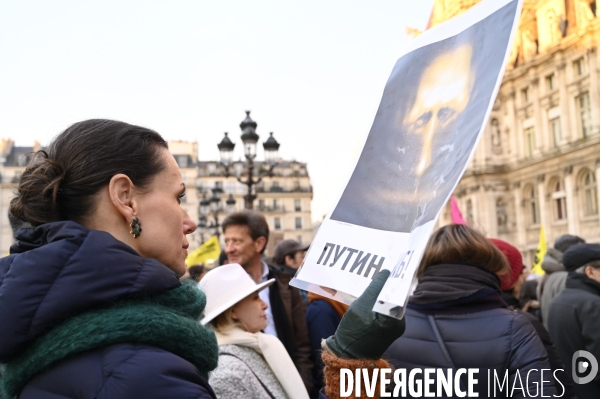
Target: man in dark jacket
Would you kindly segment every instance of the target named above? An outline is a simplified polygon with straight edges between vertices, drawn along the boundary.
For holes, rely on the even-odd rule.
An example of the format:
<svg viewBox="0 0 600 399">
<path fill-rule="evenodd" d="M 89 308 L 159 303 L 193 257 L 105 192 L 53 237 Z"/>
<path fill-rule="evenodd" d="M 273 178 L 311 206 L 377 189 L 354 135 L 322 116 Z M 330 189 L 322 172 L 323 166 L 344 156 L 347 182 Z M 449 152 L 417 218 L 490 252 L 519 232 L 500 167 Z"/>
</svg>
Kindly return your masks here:
<svg viewBox="0 0 600 399">
<path fill-rule="evenodd" d="M 574 235 L 565 234 L 557 238 L 554 243 L 554 247 L 548 250 L 542 262 L 542 268 L 546 273 L 538 286 L 538 290 L 537 297 L 539 298 L 542 315 L 542 321 L 546 329 L 548 329 L 548 323 L 547 321 L 550 305 L 554 297 L 565 288 L 567 273 L 562 262 L 563 253 L 573 246 L 585 243 L 582 238 Z"/>
<path fill-rule="evenodd" d="M 597 360 L 595 371 L 593 361 L 574 355 L 579 351 L 588 351 L 596 360 L 600 358 L 600 244 L 583 244 L 572 247 L 563 254 L 563 263 L 568 273 L 565 289 L 555 297 L 551 304 L 548 319 L 549 333 L 557 348 L 568 373 L 572 374 L 576 382 L 575 391 L 579 399 L 600 398 L 600 379 L 597 374 Z M 589 374 L 589 367 L 590 363 L 592 367 L 591 372 L 596 374 L 592 381 L 586 383 L 582 383 Z M 577 370 L 572 369 L 576 365 Z"/>
<path fill-rule="evenodd" d="M 305 254 L 309 247 L 309 244 L 303 244 L 295 240 L 289 239 L 278 243 L 274 250 L 274 254 L 272 259 L 273 263 L 272 267 L 278 271 L 291 277 L 290 280 L 294 276 L 304 260 Z M 299 290 L 300 293 L 305 303 L 308 302 L 307 292 L 303 290 Z"/>
<path fill-rule="evenodd" d="M 261 214 L 253 212 L 239 212 L 228 215 L 222 224 L 222 228 L 226 246 L 225 250 L 229 263 L 237 263 L 241 265 L 257 284 L 275 278 L 277 282 L 258 294 L 269 306 L 266 311 L 268 324 L 264 332 L 278 337 L 285 347 L 297 368 L 309 392 L 312 386 L 310 381 L 313 364 L 310 358 L 310 348 L 305 317 L 305 305 L 297 288 L 288 286 L 292 276 L 281 272 L 264 262 L 261 258 L 268 242 L 269 230 L 266 220 Z"/>
</svg>

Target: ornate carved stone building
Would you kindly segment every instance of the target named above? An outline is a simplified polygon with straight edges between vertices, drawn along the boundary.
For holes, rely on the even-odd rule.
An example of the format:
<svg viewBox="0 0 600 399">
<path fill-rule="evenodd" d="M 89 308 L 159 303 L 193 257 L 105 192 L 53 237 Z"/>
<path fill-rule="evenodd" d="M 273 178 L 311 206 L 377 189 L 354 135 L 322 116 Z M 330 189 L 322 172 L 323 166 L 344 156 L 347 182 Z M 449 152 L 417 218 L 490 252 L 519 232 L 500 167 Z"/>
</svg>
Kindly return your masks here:
<svg viewBox="0 0 600 399">
<path fill-rule="evenodd" d="M 471 163 L 455 192 L 460 209 L 470 225 L 485 231 L 488 235 L 509 241 L 521 249 L 528 264 L 532 264 L 541 225 L 545 227 L 548 244 L 552 245 L 556 237 L 566 233 L 577 234 L 592 242 L 600 242 L 600 221 L 598 204 L 600 172 L 600 89 L 599 85 L 600 61 L 598 51 L 600 36 L 600 19 L 596 17 L 597 1 L 569 0 L 525 0 L 517 36 L 512 49 L 508 66 L 482 138 Z M 479 1 L 436 0 L 431 19 L 431 24 L 437 24 L 463 11 Z M 449 207 L 443 213 L 439 224 L 450 223 Z"/>
</svg>

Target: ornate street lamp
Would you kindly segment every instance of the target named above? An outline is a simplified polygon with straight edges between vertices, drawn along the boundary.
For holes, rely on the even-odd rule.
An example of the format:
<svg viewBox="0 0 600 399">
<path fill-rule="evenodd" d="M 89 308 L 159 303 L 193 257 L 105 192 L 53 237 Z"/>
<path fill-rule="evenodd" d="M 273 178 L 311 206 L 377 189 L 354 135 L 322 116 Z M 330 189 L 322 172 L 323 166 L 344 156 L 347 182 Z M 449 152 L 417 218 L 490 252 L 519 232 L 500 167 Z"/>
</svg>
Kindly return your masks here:
<svg viewBox="0 0 600 399">
<path fill-rule="evenodd" d="M 214 229 L 215 234 L 219 235 L 220 222 L 219 221 L 219 213 L 223 211 L 223 204 L 221 198 L 223 191 L 220 187 L 216 185 L 211 190 L 213 195 L 208 199 L 205 192 L 199 206 L 199 213 L 200 215 L 198 225 L 202 238 L 204 232 L 209 232 Z M 231 193 L 226 201 L 227 213 L 233 212 L 236 202 Z M 208 221 L 208 216 L 212 216 L 212 220 Z"/>
<path fill-rule="evenodd" d="M 257 144 L 260 136 L 256 133 L 257 123 L 250 118 L 250 111 L 246 111 L 246 117 L 240 124 L 240 128 L 242 132 L 241 139 L 244 146 L 244 154 L 246 162 L 239 161 L 233 163 L 233 150 L 235 145 L 228 137 L 227 132 L 218 146 L 221 157 L 220 163 L 224 168 L 226 177 L 230 177 L 230 169 L 232 165 L 238 181 L 247 186 L 247 193 L 244 197 L 245 209 L 253 210 L 253 202 L 256 198 L 254 191 L 254 186 L 262 181 L 262 178 L 266 176 L 273 176 L 273 168 L 278 164 L 278 152 L 280 144 L 276 140 L 271 132 L 269 137 L 263 144 L 263 148 L 265 152 L 265 158 L 263 172 L 259 173 L 257 179 L 254 178 L 254 159 L 257 154 Z M 247 173 L 247 177 L 244 181 L 242 177 L 246 169 Z"/>
<path fill-rule="evenodd" d="M 263 144 L 265 155 L 265 161 L 269 166 L 277 164 L 278 158 L 278 150 L 280 145 L 273 136 L 273 132 L 270 132 L 270 136 Z"/>
<path fill-rule="evenodd" d="M 227 213 L 232 213 L 234 210 L 235 204 L 236 202 L 231 193 L 229 196 L 227 200 L 226 201 L 226 205 Z"/>
<path fill-rule="evenodd" d="M 234 145 L 228 137 L 228 133 L 225 131 L 223 140 L 218 144 L 218 148 L 220 152 L 221 163 L 227 167 L 231 165 L 232 161 Z"/>
</svg>

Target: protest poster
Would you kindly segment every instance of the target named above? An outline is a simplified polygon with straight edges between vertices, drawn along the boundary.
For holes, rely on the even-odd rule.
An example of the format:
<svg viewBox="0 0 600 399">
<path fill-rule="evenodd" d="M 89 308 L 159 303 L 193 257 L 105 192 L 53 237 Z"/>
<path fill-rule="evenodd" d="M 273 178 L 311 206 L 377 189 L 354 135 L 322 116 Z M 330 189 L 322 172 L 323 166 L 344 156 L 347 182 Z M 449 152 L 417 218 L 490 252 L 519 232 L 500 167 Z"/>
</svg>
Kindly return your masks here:
<svg viewBox="0 0 600 399">
<path fill-rule="evenodd" d="M 401 317 L 420 261 L 428 239 L 442 210 L 464 172 L 480 138 L 498 91 L 520 15 L 523 0 L 485 0 L 462 14 L 418 36 L 398 60 L 386 84 L 380 105 L 359 157 L 334 208 L 325 218 L 300 269 L 290 284 L 349 304 L 361 294 L 379 270 L 388 269 L 392 274 L 383 289 L 374 310 L 384 314 Z"/>
</svg>

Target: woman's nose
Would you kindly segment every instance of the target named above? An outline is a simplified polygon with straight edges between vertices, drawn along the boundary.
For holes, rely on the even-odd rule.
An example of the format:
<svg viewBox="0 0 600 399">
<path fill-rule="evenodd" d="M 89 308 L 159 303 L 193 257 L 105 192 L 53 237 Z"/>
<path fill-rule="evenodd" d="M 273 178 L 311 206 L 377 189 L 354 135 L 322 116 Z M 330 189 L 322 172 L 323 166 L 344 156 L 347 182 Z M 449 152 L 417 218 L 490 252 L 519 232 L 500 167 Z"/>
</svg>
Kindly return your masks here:
<svg viewBox="0 0 600 399">
<path fill-rule="evenodd" d="M 186 235 L 193 233 L 196 230 L 197 226 L 195 222 L 191 219 L 185 210 L 183 210 L 184 213 L 183 230 Z"/>
</svg>

